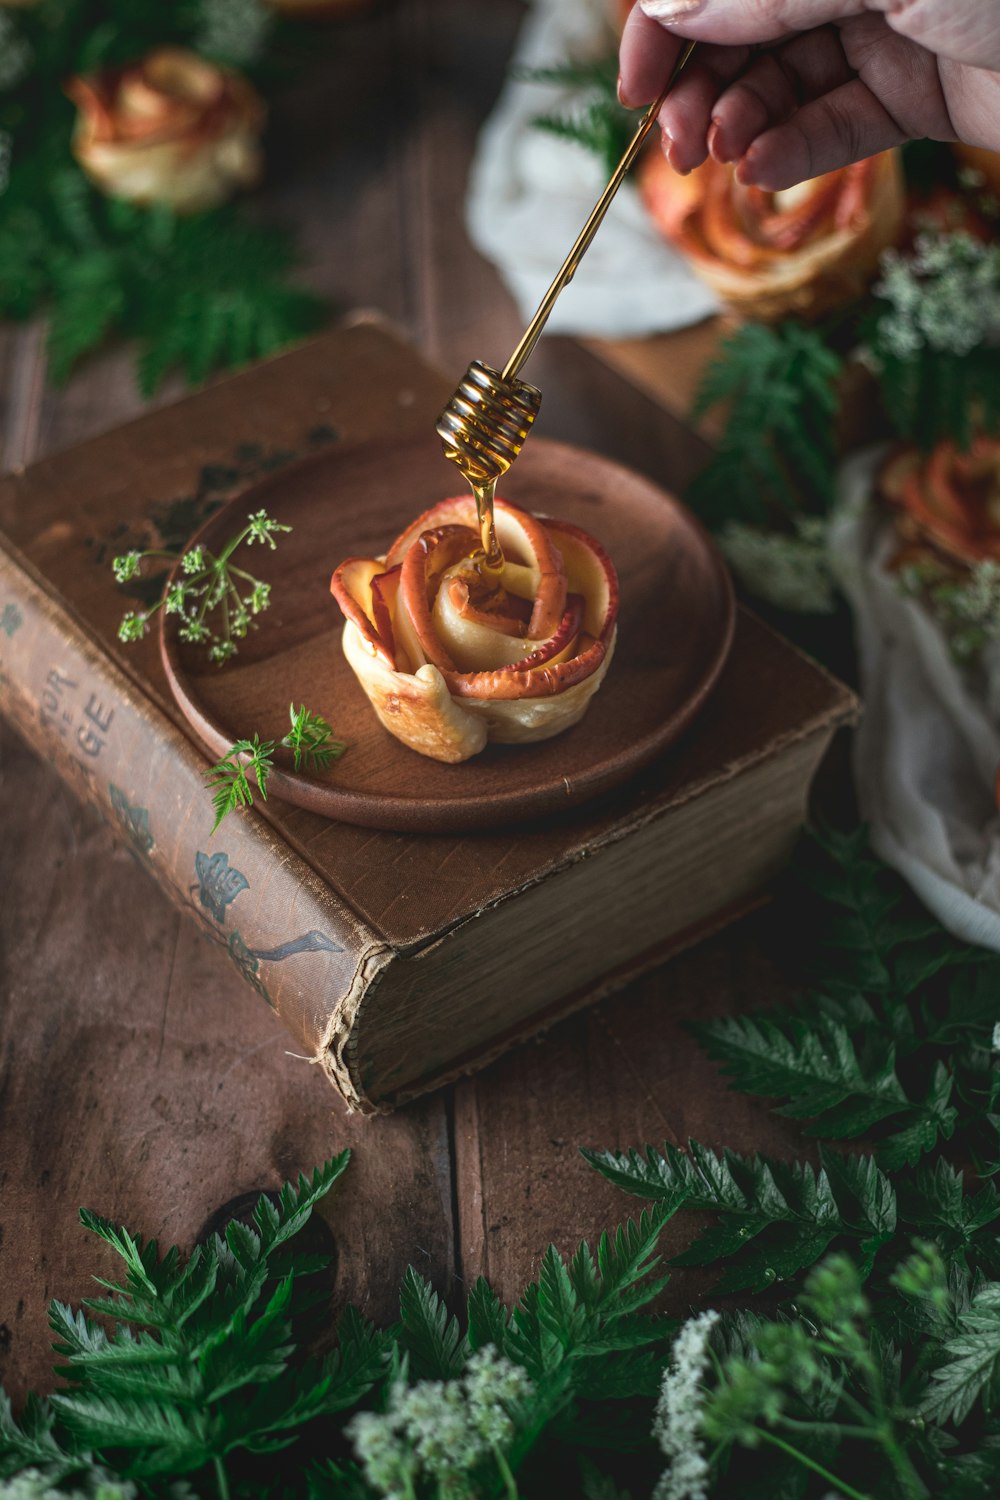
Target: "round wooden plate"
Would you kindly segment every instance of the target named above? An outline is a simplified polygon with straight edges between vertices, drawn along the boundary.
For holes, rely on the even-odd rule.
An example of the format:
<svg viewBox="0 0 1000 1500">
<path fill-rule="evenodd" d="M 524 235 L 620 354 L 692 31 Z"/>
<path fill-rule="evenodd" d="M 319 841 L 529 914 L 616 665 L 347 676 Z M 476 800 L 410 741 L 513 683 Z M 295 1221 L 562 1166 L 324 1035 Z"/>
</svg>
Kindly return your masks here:
<svg viewBox="0 0 1000 1500">
<path fill-rule="evenodd" d="M 413 517 L 462 486 L 432 433 L 415 441 L 334 449 L 276 473 L 213 515 L 195 539 L 216 551 L 241 527 L 248 512 L 260 509 L 293 529 L 272 552 L 253 546 L 242 565 L 272 584 L 272 605 L 231 661 L 221 668 L 206 661 L 204 649 L 179 642 L 175 617 L 161 616 L 161 652 L 171 688 L 186 717 L 213 757 L 222 757 L 239 738 L 281 739 L 288 729 L 289 703 L 302 704 L 327 719 L 350 749 L 323 773 L 293 773 L 288 752 L 279 752 L 268 788 L 270 794 L 334 819 L 381 829 L 447 832 L 518 822 L 574 805 L 623 781 L 667 749 L 704 704 L 724 664 L 733 637 L 734 605 L 730 580 L 717 550 L 690 513 L 648 480 L 600 456 L 534 437 L 501 488 L 503 495 L 527 509 L 564 518 L 588 530 L 604 545 L 618 568 L 621 591 L 618 646 L 610 671 L 580 725 L 551 740 L 528 746 L 492 746 L 460 765 L 439 764 L 401 745 L 382 728 L 341 652 L 341 612 L 329 592 L 330 574 L 346 556 L 379 556 Z"/>
</svg>

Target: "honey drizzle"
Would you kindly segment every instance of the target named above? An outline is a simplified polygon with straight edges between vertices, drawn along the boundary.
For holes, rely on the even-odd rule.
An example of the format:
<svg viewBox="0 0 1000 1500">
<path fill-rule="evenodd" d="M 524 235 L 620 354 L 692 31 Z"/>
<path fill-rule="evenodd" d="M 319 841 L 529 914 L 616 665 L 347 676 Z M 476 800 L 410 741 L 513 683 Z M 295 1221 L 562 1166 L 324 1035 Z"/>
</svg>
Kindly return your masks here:
<svg viewBox="0 0 1000 1500">
<path fill-rule="evenodd" d="M 541 392 L 524 382 L 506 381 L 500 372 L 475 360 L 437 423 L 437 431 L 442 440 L 446 457 L 455 464 L 470 486 L 475 501 L 480 543 L 469 557 L 470 569 L 476 576 L 476 597 L 481 604 L 497 604 L 503 597 L 504 554 L 496 531 L 494 511 L 496 485 L 520 454 L 541 402 Z"/>
<path fill-rule="evenodd" d="M 471 559 L 476 571 L 491 592 L 500 591 L 505 558 L 495 528 L 494 504 L 497 479 L 478 482 L 470 478 L 469 482 L 476 503 L 477 517 L 480 529 L 480 546 Z"/>
</svg>

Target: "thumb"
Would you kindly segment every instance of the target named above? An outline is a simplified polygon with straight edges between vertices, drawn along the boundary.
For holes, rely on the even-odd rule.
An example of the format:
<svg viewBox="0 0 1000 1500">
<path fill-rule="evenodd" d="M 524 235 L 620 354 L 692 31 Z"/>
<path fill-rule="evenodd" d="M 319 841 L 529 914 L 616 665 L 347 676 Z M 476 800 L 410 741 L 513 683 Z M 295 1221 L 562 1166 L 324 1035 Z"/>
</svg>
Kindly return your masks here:
<svg viewBox="0 0 1000 1500">
<path fill-rule="evenodd" d="M 1000 6 L 993 0 L 864 0 L 638 0 L 643 14 L 685 37 L 718 44 L 758 44 L 865 14 L 883 14 L 887 25 L 903 37 L 943 57 L 983 68 L 1000 68 Z"/>
</svg>

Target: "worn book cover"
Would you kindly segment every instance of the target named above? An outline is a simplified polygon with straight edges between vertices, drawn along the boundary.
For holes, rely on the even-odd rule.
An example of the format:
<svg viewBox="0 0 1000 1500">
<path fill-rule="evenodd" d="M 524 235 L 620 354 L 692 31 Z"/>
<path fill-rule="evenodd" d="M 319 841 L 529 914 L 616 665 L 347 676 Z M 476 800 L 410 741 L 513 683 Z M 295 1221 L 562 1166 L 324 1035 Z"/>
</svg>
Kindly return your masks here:
<svg viewBox="0 0 1000 1500">
<path fill-rule="evenodd" d="M 383 326 L 363 320 L 0 482 L 0 705 L 8 718 L 115 827 L 145 869 L 228 956 L 355 1109 L 389 1109 L 602 994 L 752 903 L 787 856 L 803 814 L 810 776 L 834 729 L 856 711 L 850 693 L 749 616 L 740 615 L 729 661 L 713 696 L 679 743 L 624 784 L 569 812 L 470 833 L 398 832 L 333 821 L 275 799 L 227 818 L 215 838 L 203 774 L 210 760 L 167 686 L 155 636 L 127 647 L 116 636 L 125 600 L 111 579 L 110 558 L 133 545 L 178 549 L 228 499 L 305 458 L 387 437 L 398 443 L 430 429 L 452 385 Z"/>
</svg>

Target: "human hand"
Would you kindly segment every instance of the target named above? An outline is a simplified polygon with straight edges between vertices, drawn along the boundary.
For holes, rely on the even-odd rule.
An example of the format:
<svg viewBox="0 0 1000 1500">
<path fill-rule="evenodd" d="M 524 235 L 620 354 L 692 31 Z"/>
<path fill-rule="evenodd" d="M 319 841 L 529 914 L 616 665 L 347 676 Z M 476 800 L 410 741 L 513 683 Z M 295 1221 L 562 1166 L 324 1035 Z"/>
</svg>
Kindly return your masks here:
<svg viewBox="0 0 1000 1500">
<path fill-rule="evenodd" d="M 920 136 L 1000 149 L 1000 4 L 995 0 L 728 0 L 639 0 L 629 15 L 621 42 L 620 96 L 629 107 L 651 102 L 661 89 L 687 37 L 702 43 L 659 112 L 664 148 L 674 169 L 687 173 L 711 155 L 720 162 L 734 162 L 738 180 L 774 192 Z"/>
</svg>

